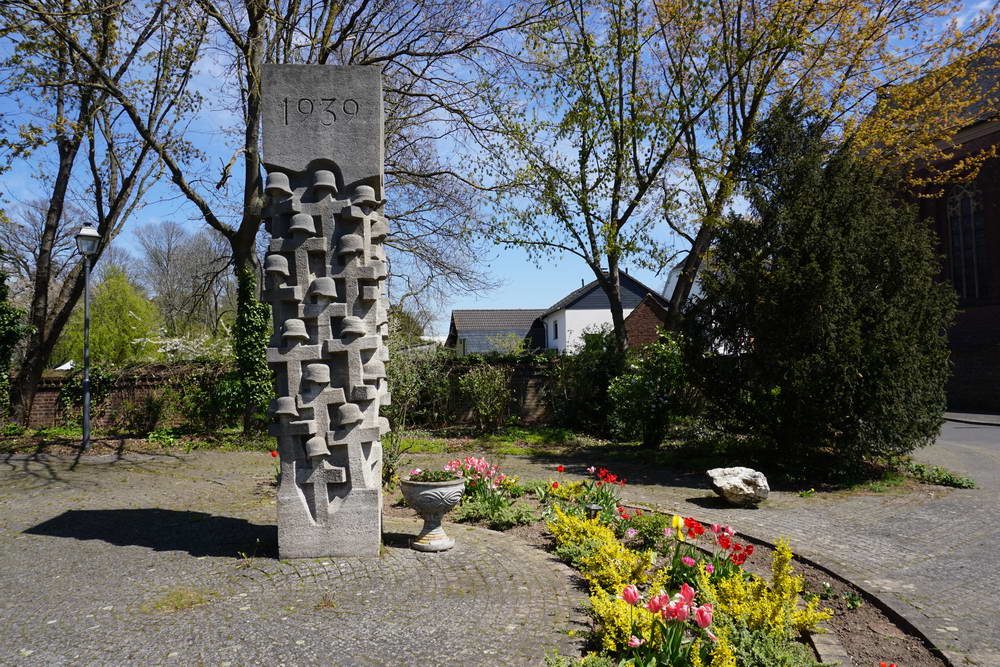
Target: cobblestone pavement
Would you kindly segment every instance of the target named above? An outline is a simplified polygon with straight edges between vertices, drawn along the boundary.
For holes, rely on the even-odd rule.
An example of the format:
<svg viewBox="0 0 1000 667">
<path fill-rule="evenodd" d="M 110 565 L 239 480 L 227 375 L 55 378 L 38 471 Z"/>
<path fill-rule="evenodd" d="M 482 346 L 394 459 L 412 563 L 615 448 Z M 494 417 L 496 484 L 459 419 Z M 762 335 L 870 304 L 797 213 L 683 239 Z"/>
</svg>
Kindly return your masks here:
<svg viewBox="0 0 1000 667">
<path fill-rule="evenodd" d="M 584 630 L 580 613 L 586 597 L 568 568 L 545 554 L 492 532 L 461 526 L 450 527 L 458 546 L 443 554 L 422 554 L 406 548 L 407 536 L 417 533 L 417 521 L 388 520 L 382 558 L 276 561 L 273 499 L 254 492 L 271 467 L 263 454 L 205 452 L 191 457 L 146 459 L 71 466 L 7 460 L 0 467 L 0 664 L 46 665 L 173 664 L 251 665 L 540 664 L 546 652 L 579 653 L 578 639 L 567 632 Z"/>
<path fill-rule="evenodd" d="M 947 423 L 935 446 L 916 452 L 915 459 L 973 477 L 979 488 L 967 490 L 921 485 L 914 492 L 891 489 L 882 492 L 820 493 L 804 498 L 796 492 L 774 492 L 759 509 L 729 509 L 711 491 L 703 475 L 675 475 L 665 470 L 622 464 L 612 469 L 630 480 L 624 491 L 625 501 L 649 505 L 706 521 L 732 524 L 740 532 L 772 543 L 786 536 L 795 552 L 835 571 L 879 597 L 920 630 L 956 664 L 1000 666 L 1000 614 L 997 610 L 998 585 L 995 574 L 1000 567 L 1000 521 L 1000 426 Z M 535 461 L 522 457 L 507 457 L 502 463 L 502 471 L 527 478 L 560 478 L 555 469 L 557 461 Z M 566 462 L 565 479 L 582 479 L 588 462 Z M 424 468 L 446 458 L 435 455 L 414 455 Z"/>
</svg>

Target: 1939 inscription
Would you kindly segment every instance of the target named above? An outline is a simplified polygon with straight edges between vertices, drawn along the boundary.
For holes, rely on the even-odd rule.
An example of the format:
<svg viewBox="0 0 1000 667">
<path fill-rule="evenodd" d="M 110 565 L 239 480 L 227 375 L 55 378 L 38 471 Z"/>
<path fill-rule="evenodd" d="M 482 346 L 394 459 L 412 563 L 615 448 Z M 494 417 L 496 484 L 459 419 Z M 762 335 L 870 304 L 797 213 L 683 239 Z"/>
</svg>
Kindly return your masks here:
<svg viewBox="0 0 1000 667">
<path fill-rule="evenodd" d="M 359 103 L 353 99 L 340 100 L 336 98 L 320 98 L 316 100 L 309 98 L 298 98 L 297 100 L 286 97 L 283 101 L 283 110 L 284 124 L 288 125 L 291 117 L 292 121 L 301 120 L 316 114 L 323 125 L 330 126 L 339 120 L 350 121 L 359 111 Z"/>
</svg>

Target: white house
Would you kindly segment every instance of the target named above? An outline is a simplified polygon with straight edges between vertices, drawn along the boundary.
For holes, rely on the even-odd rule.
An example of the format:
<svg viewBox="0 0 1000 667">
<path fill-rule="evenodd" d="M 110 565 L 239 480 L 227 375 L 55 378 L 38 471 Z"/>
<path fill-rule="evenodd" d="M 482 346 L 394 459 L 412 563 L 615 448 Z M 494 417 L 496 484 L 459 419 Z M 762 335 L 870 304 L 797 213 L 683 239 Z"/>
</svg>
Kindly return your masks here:
<svg viewBox="0 0 1000 667">
<path fill-rule="evenodd" d="M 573 349 L 582 344 L 584 332 L 612 324 L 609 299 L 595 280 L 568 294 L 546 310 L 453 310 L 447 345 L 455 348 L 459 354 L 491 351 L 492 343 L 499 334 L 515 334 L 523 338 L 529 347 L 564 351 Z M 648 294 L 665 306 L 662 296 L 621 270 L 620 275 L 623 316 L 627 317 Z"/>
</svg>

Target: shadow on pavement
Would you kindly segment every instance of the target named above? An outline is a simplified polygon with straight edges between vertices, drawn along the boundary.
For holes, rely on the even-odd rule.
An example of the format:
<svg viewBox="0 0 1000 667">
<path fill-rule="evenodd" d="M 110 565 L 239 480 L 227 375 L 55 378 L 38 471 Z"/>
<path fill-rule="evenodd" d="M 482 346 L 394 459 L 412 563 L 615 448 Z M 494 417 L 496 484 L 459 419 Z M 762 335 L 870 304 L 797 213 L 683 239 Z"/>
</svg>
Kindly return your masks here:
<svg viewBox="0 0 1000 667">
<path fill-rule="evenodd" d="M 685 498 L 686 502 L 703 508 L 725 510 L 755 510 L 759 508 L 753 506 L 735 506 L 730 504 L 722 498 L 717 496 L 705 496 Z"/>
<path fill-rule="evenodd" d="M 139 509 L 71 510 L 26 530 L 24 534 L 69 538 L 81 540 L 100 540 L 116 546 L 142 546 L 158 551 L 184 551 L 193 556 L 235 557 L 277 557 L 277 528 L 273 525 L 256 525 L 245 520 L 196 512 L 147 508 Z"/>
</svg>

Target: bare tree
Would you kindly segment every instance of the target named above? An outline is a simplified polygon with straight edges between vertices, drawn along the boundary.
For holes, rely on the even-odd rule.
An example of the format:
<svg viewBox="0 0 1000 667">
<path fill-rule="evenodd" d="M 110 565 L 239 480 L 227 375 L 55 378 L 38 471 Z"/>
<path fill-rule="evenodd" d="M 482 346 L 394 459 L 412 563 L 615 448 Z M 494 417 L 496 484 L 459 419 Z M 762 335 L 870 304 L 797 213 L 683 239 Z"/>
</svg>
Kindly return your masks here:
<svg viewBox="0 0 1000 667">
<path fill-rule="evenodd" d="M 30 307 L 37 271 L 37 260 L 46 228 L 45 223 L 48 207 L 48 201 L 38 199 L 14 205 L 10 210 L 8 223 L 0 224 L 0 247 L 5 248 L 0 260 L 1 269 L 13 279 L 10 284 L 12 302 L 25 309 Z M 84 210 L 72 203 L 66 203 L 52 239 L 51 246 L 49 298 L 54 298 L 79 259 L 76 250 L 74 235 L 83 223 L 92 221 Z"/>
<path fill-rule="evenodd" d="M 14 415 L 24 423 L 28 418 L 36 389 L 52 350 L 83 290 L 82 264 L 77 260 L 56 290 L 54 284 L 58 268 L 53 259 L 67 200 L 85 207 L 102 238 L 97 259 L 141 203 L 143 195 L 159 175 L 161 167 L 151 147 L 122 116 L 122 108 L 107 84 L 137 100 L 146 127 L 154 128 L 166 145 L 181 146 L 174 132 L 179 112 L 191 101 L 185 92 L 191 73 L 191 66 L 204 32 L 204 22 L 181 6 L 167 0 L 140 7 L 129 3 L 96 4 L 90 0 L 49 0 L 26 3 L 9 2 L 0 16 L 0 35 L 12 55 L 0 63 L 5 74 L 2 93 L 18 101 L 30 120 L 10 129 L 1 145 L 9 159 L 43 155 L 53 148 L 55 162 L 44 181 L 49 188 L 46 212 L 40 228 L 28 318 L 34 329 L 13 387 Z"/>
<path fill-rule="evenodd" d="M 140 283 L 145 287 L 158 307 L 163 318 L 165 334 L 172 338 L 195 330 L 216 332 L 224 307 L 230 303 L 233 291 L 228 253 L 220 245 L 221 236 L 206 232 L 190 233 L 176 222 L 166 221 L 143 226 L 138 236 L 143 252 L 139 260 L 143 270 Z"/>
</svg>

